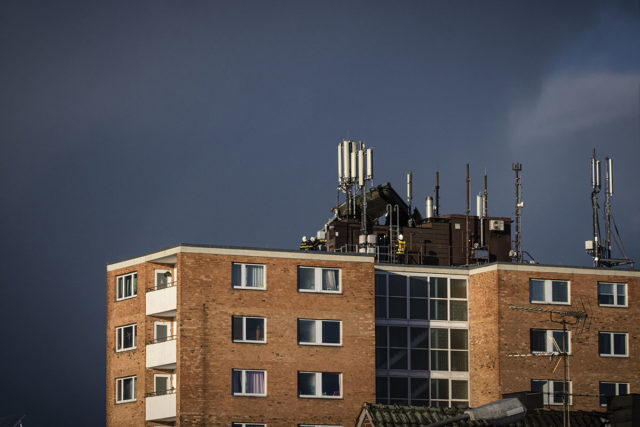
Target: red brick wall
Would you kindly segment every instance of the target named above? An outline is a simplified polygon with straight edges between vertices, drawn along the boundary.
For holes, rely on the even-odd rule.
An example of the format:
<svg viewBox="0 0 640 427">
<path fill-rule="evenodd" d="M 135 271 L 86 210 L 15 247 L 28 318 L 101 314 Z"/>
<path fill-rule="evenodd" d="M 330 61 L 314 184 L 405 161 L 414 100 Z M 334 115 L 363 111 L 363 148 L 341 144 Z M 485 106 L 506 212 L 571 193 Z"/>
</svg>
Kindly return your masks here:
<svg viewBox="0 0 640 427">
<path fill-rule="evenodd" d="M 229 425 L 233 422 L 265 422 L 271 426 L 313 423 L 352 425 L 364 401 L 375 401 L 374 312 L 373 287 L 374 263 L 317 261 L 275 258 L 262 258 L 182 253 L 178 255 L 180 284 L 179 293 L 179 390 L 180 426 L 211 425 Z M 333 319 L 342 321 L 343 347 L 301 346 L 297 344 L 297 318 Z M 297 398 L 297 373 L 297 371 L 342 372 L 343 400 Z M 297 265 L 342 268 L 342 295 L 302 293 L 297 292 Z M 267 344 L 232 343 L 231 338 L 231 315 L 263 316 L 267 318 Z M 233 369 L 263 369 L 267 371 L 267 397 L 233 397 L 231 389 L 231 376 Z M 266 264 L 267 291 L 232 289 L 231 284 L 231 262 Z"/>
</svg>

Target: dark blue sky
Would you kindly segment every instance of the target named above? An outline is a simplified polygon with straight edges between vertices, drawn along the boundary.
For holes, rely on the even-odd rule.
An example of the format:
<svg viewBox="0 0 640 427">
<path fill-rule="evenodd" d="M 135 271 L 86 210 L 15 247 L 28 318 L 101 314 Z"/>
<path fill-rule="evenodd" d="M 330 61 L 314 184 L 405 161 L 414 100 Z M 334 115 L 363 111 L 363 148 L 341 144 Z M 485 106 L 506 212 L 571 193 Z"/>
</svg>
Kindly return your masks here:
<svg viewBox="0 0 640 427">
<path fill-rule="evenodd" d="M 629 256 L 640 259 L 640 166 L 640 7 L 638 2 L 476 1 L 355 2 L 157 1 L 128 2 L 4 1 L 0 7 L 0 229 L 3 284 L 0 288 L 0 317 L 6 325 L 0 360 L 6 371 L 0 386 L 0 414 L 26 413 L 28 426 L 99 425 L 104 423 L 106 263 L 183 242 L 281 248 L 296 248 L 301 235 L 314 233 L 328 218 L 335 199 L 337 143 L 344 138 L 362 140 L 375 150 L 375 184 L 390 182 L 403 194 L 406 170 L 414 172 L 414 199 L 419 207 L 433 190 L 435 170 L 441 171 L 442 213 L 464 212 L 464 166 L 470 162 L 473 194 L 480 191 L 484 169 L 489 175 L 489 215 L 513 216 L 513 161 L 523 162 L 524 201 L 524 248 L 545 264 L 591 265 L 583 247 L 591 232 L 588 158 L 594 146 L 600 157 L 613 156 L 615 171 L 614 214 Z"/>
</svg>

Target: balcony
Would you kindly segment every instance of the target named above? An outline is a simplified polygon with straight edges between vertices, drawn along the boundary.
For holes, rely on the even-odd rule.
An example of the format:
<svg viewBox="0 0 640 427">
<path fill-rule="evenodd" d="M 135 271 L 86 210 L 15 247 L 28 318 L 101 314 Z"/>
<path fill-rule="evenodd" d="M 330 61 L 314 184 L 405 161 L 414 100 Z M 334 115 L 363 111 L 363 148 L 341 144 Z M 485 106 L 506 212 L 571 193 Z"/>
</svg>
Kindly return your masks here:
<svg viewBox="0 0 640 427">
<path fill-rule="evenodd" d="M 176 369 L 176 336 L 172 336 L 157 340 L 146 346 L 146 367 L 150 369 Z"/>
<path fill-rule="evenodd" d="M 150 393 L 146 395 L 145 404 L 146 408 L 145 421 L 171 422 L 176 420 L 176 398 L 175 389 L 171 389 L 160 393 Z"/>
<path fill-rule="evenodd" d="M 146 315 L 150 316 L 167 317 L 175 317 L 177 310 L 177 282 L 172 282 L 161 288 L 157 287 L 148 288 L 146 294 Z"/>
</svg>

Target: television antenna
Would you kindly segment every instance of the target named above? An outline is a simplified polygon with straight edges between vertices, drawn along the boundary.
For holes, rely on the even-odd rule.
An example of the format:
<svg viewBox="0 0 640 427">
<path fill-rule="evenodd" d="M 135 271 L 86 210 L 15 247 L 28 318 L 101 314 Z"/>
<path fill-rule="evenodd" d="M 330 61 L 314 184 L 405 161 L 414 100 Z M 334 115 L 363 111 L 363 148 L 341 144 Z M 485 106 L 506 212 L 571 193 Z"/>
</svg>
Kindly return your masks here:
<svg viewBox="0 0 640 427">
<path fill-rule="evenodd" d="M 542 313 L 548 313 L 550 322 L 562 324 L 562 346 L 556 341 L 555 337 L 551 337 L 554 350 L 553 352 L 536 353 L 528 354 L 508 354 L 509 357 L 549 356 L 552 361 L 554 356 L 558 356 L 558 360 L 553 370 L 555 372 L 560 363 L 563 362 L 563 387 L 562 391 L 563 411 L 563 427 L 570 427 L 569 404 L 569 398 L 570 394 L 567 386 L 570 379 L 569 368 L 569 351 L 568 328 L 572 326 L 577 326 L 582 323 L 582 330 L 584 330 L 585 323 L 589 317 L 587 312 L 583 311 L 566 311 L 533 307 L 509 306 L 509 309 L 517 311 L 524 311 Z"/>
</svg>

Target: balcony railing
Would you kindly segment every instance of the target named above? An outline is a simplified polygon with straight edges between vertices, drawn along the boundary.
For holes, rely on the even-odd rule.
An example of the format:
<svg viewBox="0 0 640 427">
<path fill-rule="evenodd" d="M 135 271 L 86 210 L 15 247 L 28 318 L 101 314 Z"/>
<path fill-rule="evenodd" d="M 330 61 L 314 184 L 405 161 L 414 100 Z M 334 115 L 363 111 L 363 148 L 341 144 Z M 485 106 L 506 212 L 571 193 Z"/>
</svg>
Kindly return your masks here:
<svg viewBox="0 0 640 427">
<path fill-rule="evenodd" d="M 148 342 L 147 345 L 155 344 L 164 342 L 169 341 L 175 340 L 177 339 L 177 335 L 170 335 L 172 336 L 163 337 L 154 339 Z"/>
<path fill-rule="evenodd" d="M 146 287 L 146 292 L 151 292 L 177 286 L 177 280 L 175 281 L 169 282 L 165 284 L 154 284 L 156 285 L 150 287 Z"/>
<path fill-rule="evenodd" d="M 176 393 L 176 389 L 177 388 L 174 387 L 164 390 L 157 391 L 145 393 L 145 398 L 151 397 L 165 395 L 170 394 L 174 394 Z"/>
</svg>

